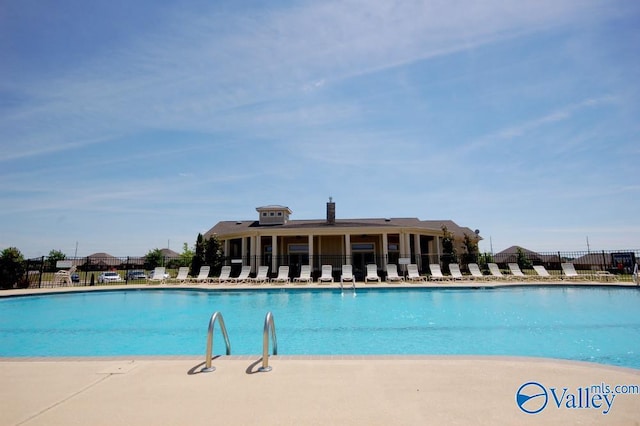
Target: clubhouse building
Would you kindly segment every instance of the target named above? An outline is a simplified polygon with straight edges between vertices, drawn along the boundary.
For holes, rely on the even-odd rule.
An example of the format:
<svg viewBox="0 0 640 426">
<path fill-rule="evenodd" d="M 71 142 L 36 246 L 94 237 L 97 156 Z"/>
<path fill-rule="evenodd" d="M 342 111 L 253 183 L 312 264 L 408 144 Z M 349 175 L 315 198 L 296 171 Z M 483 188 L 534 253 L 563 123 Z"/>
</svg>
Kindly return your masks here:
<svg viewBox="0 0 640 426">
<path fill-rule="evenodd" d="M 254 273 L 258 266 L 269 266 L 271 275 L 275 273 L 280 265 L 289 265 L 292 276 L 296 276 L 301 265 L 311 264 L 315 278 L 322 265 L 333 264 L 334 276 L 339 276 L 342 264 L 352 264 L 355 276 L 360 279 L 367 264 L 375 263 L 383 276 L 388 264 L 404 265 L 410 263 L 416 263 L 420 270 L 426 270 L 429 263 L 438 263 L 442 252 L 443 226 L 452 236 L 458 253 L 464 253 L 463 243 L 466 234 L 477 242 L 480 238 L 478 232 L 458 225 L 451 220 L 420 220 L 416 218 L 402 218 L 336 219 L 336 204 L 330 199 L 326 206 L 326 218 L 315 220 L 291 220 L 292 211 L 287 206 L 271 205 L 256 208 L 258 215 L 258 220 L 221 221 L 204 234 L 205 238 L 216 237 L 221 242 L 225 255 L 232 266 L 250 265 Z"/>
</svg>

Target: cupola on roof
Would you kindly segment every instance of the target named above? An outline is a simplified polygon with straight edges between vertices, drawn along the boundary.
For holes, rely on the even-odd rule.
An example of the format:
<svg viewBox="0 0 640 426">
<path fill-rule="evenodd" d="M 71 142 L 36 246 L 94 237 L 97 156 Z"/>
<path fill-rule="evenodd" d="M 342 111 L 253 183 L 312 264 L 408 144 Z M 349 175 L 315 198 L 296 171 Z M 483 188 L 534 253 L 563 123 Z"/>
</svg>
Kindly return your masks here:
<svg viewBox="0 0 640 426">
<path fill-rule="evenodd" d="M 259 225 L 280 225 L 285 224 L 289 219 L 289 215 L 293 213 L 288 207 L 279 205 L 266 205 L 268 206 L 257 207 L 256 210 L 259 214 Z"/>
</svg>

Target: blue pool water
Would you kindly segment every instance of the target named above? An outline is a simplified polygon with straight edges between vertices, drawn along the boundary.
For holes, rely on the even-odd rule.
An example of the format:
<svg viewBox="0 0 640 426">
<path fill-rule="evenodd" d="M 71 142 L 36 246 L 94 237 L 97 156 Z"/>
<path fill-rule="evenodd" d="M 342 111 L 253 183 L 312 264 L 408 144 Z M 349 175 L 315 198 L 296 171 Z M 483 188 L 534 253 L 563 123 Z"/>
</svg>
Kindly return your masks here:
<svg viewBox="0 0 640 426">
<path fill-rule="evenodd" d="M 537 356 L 571 359 L 640 368 L 640 293 L 637 289 L 549 287 L 520 287 L 491 289 L 365 289 L 353 297 L 352 292 L 325 289 L 240 291 L 154 290 L 90 292 L 0 299 L 0 357 L 40 356 L 183 355 L 204 355 L 208 322 L 214 310 L 222 313 L 228 330 L 233 354 L 260 354 L 262 349 L 262 331 L 266 312 L 273 311 L 278 339 L 278 353 L 282 355 L 309 354 L 463 354 Z M 214 353 L 224 353 L 224 342 L 216 325 Z"/>
</svg>

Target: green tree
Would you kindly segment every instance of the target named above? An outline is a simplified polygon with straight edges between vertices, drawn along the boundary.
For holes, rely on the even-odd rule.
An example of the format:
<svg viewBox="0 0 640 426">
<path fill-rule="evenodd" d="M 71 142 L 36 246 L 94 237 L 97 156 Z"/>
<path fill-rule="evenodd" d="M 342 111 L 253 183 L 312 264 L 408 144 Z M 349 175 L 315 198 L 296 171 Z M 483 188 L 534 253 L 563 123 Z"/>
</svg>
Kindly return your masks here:
<svg viewBox="0 0 640 426">
<path fill-rule="evenodd" d="M 494 263 L 495 261 L 494 257 L 492 253 L 485 253 L 487 252 L 480 254 L 478 258 L 478 264 L 486 270 L 487 268 L 487 264 L 490 263 Z"/>
<path fill-rule="evenodd" d="M 465 233 L 463 243 L 465 251 L 462 256 L 462 262 L 466 264 L 473 263 L 477 263 L 478 259 L 479 250 L 478 243 L 477 239 L 472 237 Z"/>
<path fill-rule="evenodd" d="M 191 262 L 190 275 L 195 276 L 199 273 L 200 269 L 205 261 L 205 248 L 204 241 L 203 237 L 201 233 L 199 233 L 195 244 L 195 251 Z"/>
<path fill-rule="evenodd" d="M 20 250 L 14 247 L 10 247 L 3 250 L 0 255 L 0 288 L 7 289 L 13 288 L 17 285 L 20 287 L 27 285 L 24 278 L 25 270 L 25 265 L 24 258 Z"/>
<path fill-rule="evenodd" d="M 195 253 L 194 250 L 190 249 L 187 243 L 185 241 L 183 244 L 183 252 L 180 254 L 179 259 L 180 266 L 190 266 Z"/>
<path fill-rule="evenodd" d="M 533 268 L 532 263 L 522 248 L 518 247 L 517 248 L 517 263 L 521 269 L 531 269 Z"/>
<path fill-rule="evenodd" d="M 448 229 L 444 224 L 441 228 L 443 232 L 442 243 L 443 254 L 441 256 L 440 260 L 444 263 L 445 267 L 444 268 L 445 272 L 449 272 L 448 269 L 448 264 L 453 263 L 458 263 L 457 253 L 454 244 L 454 238 L 452 233 Z"/>
<path fill-rule="evenodd" d="M 218 275 L 220 272 L 223 265 L 224 259 L 224 254 L 220 243 L 217 237 L 213 236 L 205 241 L 205 250 L 204 263 L 210 266 L 213 274 Z"/>
<path fill-rule="evenodd" d="M 145 257 L 145 269 L 153 269 L 156 267 L 164 265 L 164 257 L 160 249 L 156 248 L 149 251 Z"/>
<path fill-rule="evenodd" d="M 57 262 L 61 260 L 65 260 L 66 256 L 62 251 L 58 250 L 52 249 L 49 253 L 47 257 L 47 270 L 52 271 L 57 270 Z"/>
</svg>

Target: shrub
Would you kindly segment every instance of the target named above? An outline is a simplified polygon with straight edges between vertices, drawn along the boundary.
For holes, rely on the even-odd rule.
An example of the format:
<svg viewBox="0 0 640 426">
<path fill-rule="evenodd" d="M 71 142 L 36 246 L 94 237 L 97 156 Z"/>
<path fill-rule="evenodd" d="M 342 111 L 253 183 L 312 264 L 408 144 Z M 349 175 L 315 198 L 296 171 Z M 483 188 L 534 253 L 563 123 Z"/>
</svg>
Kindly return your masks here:
<svg viewBox="0 0 640 426">
<path fill-rule="evenodd" d="M 0 288 L 5 289 L 15 288 L 17 284 L 20 287 L 24 286 L 25 282 L 25 269 L 24 258 L 21 252 L 16 247 L 9 247 L 1 252 L 0 257 Z"/>
<path fill-rule="evenodd" d="M 465 251 L 462 255 L 462 262 L 465 264 L 474 263 L 478 262 L 479 249 L 477 239 L 473 238 L 466 233 L 464 233 L 464 238 L 463 242 Z"/>
<path fill-rule="evenodd" d="M 212 272 L 217 275 L 219 275 L 224 262 L 224 254 L 220 243 L 218 239 L 214 236 L 204 241 L 205 250 L 204 257 L 204 262 L 211 267 Z"/>
<path fill-rule="evenodd" d="M 522 248 L 518 247 L 517 250 L 517 263 L 521 269 L 531 269 L 533 268 L 532 263 Z"/>
<path fill-rule="evenodd" d="M 442 229 L 443 233 L 442 242 L 442 254 L 440 260 L 444 263 L 443 272 L 448 273 L 448 264 L 453 263 L 458 263 L 458 258 L 456 250 L 454 244 L 454 238 L 452 233 L 448 231 L 447 227 L 443 225 L 441 229 Z"/>
<path fill-rule="evenodd" d="M 66 256 L 62 251 L 53 249 L 49 253 L 47 260 L 46 270 L 50 272 L 54 272 L 58 270 L 57 266 L 57 262 L 61 260 L 65 260 Z"/>
<path fill-rule="evenodd" d="M 153 269 L 159 266 L 164 266 L 164 257 L 160 249 L 156 248 L 149 251 L 145 257 L 145 261 L 144 266 L 147 269 Z"/>
</svg>

